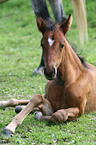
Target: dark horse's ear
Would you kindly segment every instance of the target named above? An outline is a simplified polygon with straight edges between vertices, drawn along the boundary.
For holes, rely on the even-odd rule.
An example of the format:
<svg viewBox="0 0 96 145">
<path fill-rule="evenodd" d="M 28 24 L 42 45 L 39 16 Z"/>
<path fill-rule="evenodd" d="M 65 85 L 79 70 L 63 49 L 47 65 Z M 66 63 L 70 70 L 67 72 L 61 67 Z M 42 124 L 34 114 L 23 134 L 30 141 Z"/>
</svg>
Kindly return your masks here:
<svg viewBox="0 0 96 145">
<path fill-rule="evenodd" d="M 46 30 L 47 26 L 47 25 L 43 19 L 39 16 L 38 15 L 36 20 L 37 26 L 39 30 L 43 35 Z"/>
<path fill-rule="evenodd" d="M 70 13 L 68 19 L 63 22 L 60 26 L 60 28 L 63 32 L 65 36 L 66 34 L 69 30 L 71 26 L 72 22 L 72 15 Z"/>
</svg>

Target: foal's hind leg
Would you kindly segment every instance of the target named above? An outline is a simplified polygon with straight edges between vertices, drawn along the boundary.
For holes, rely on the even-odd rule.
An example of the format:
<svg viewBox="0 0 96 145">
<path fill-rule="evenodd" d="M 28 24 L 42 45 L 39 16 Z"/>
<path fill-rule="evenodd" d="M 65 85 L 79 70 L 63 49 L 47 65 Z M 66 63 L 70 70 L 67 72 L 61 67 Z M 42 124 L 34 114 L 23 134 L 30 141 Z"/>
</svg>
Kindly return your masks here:
<svg viewBox="0 0 96 145">
<path fill-rule="evenodd" d="M 0 101 L 0 108 L 13 107 L 17 105 L 25 105 L 29 103 L 29 100 L 19 100 L 15 99 L 11 99 L 7 101 Z"/>
<path fill-rule="evenodd" d="M 5 135 L 6 133 L 9 137 L 12 133 L 14 133 L 17 126 L 20 125 L 21 125 L 21 124 L 28 114 L 35 108 L 40 108 L 38 109 L 42 110 L 43 114 L 50 115 L 53 113 L 50 103 L 42 96 L 40 95 L 34 95 L 31 99 L 29 103 L 27 105 L 20 113 L 15 116 L 10 124 L 5 128 L 4 133 Z"/>
</svg>

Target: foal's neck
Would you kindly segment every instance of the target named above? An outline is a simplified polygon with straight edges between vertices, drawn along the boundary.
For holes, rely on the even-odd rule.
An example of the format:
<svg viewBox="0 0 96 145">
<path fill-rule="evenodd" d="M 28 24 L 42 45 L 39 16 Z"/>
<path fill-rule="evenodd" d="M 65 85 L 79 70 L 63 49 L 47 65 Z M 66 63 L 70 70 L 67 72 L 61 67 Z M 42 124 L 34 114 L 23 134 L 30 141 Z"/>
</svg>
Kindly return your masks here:
<svg viewBox="0 0 96 145">
<path fill-rule="evenodd" d="M 61 78 L 62 82 L 61 80 L 62 84 L 63 82 L 68 83 L 68 84 L 73 82 L 78 79 L 78 78 L 80 75 L 85 69 L 85 68 L 77 55 L 71 47 L 67 41 L 65 41 L 65 48 L 63 49 L 62 60 L 59 66 L 59 68 L 58 68 L 61 73 Z M 57 75 L 57 81 L 58 79 L 58 73 Z"/>
</svg>

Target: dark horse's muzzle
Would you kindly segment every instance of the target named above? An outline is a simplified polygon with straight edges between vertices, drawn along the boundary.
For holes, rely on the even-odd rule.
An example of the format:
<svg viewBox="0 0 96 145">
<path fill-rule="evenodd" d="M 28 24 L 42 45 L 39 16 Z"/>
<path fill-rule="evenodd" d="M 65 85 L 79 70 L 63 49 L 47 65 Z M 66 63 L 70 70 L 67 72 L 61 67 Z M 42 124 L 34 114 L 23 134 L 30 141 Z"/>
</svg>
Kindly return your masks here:
<svg viewBox="0 0 96 145">
<path fill-rule="evenodd" d="M 49 72 L 45 67 L 44 69 L 44 73 L 45 77 L 49 80 L 53 80 L 56 76 L 57 72 L 57 69 L 56 68 L 52 68 Z"/>
</svg>

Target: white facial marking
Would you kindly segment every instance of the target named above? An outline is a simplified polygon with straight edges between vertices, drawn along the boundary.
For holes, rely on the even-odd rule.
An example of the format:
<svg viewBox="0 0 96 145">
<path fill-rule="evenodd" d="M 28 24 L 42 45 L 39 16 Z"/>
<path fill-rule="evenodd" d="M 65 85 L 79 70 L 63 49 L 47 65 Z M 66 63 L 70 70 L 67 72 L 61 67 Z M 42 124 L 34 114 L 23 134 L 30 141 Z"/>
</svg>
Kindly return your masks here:
<svg viewBox="0 0 96 145">
<path fill-rule="evenodd" d="M 48 41 L 49 45 L 52 46 L 55 40 L 52 40 L 49 36 Z"/>
</svg>

